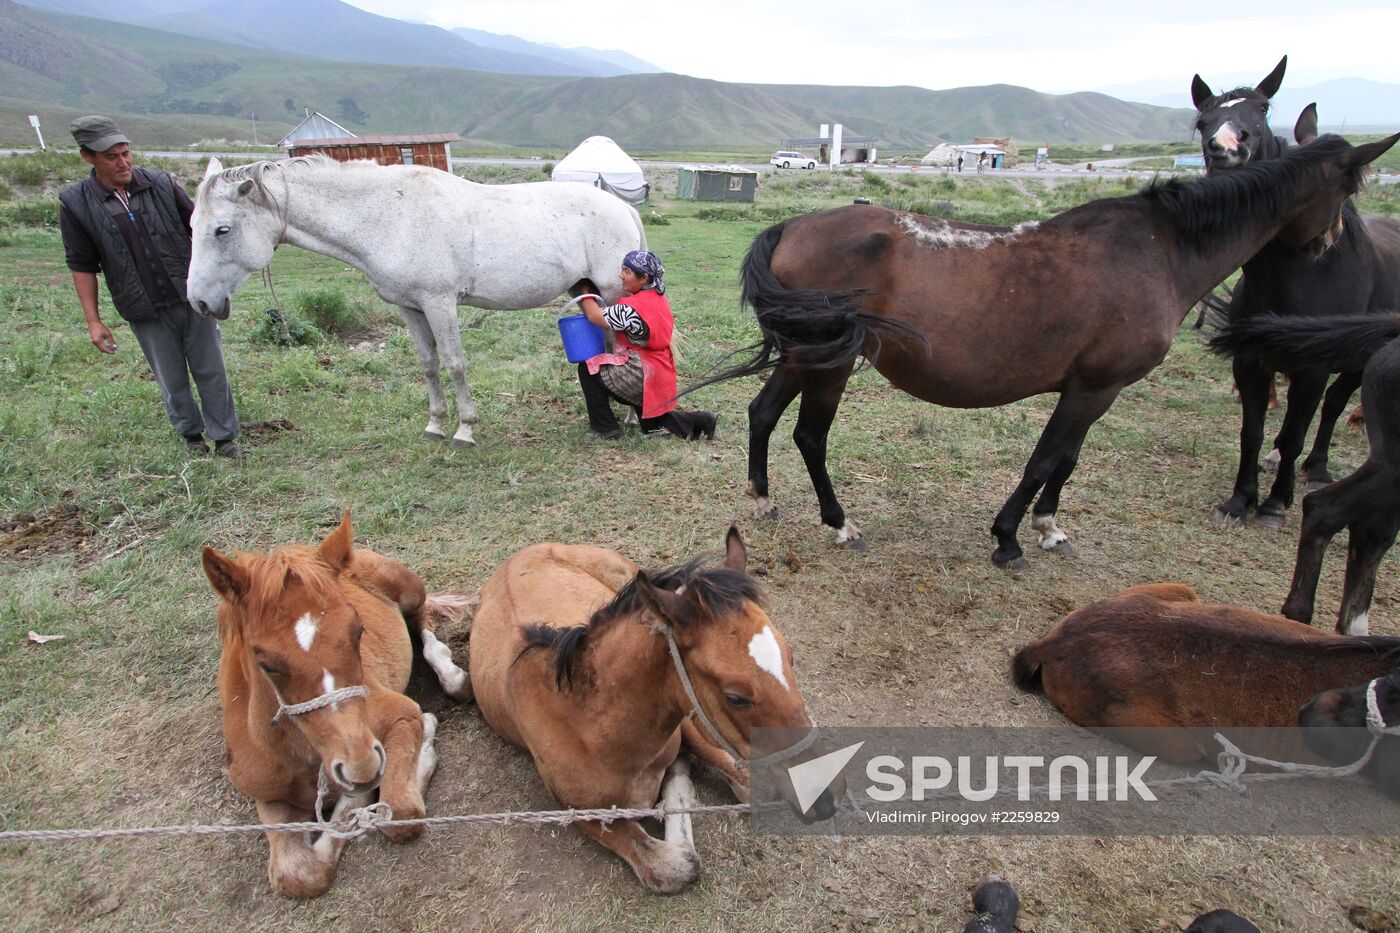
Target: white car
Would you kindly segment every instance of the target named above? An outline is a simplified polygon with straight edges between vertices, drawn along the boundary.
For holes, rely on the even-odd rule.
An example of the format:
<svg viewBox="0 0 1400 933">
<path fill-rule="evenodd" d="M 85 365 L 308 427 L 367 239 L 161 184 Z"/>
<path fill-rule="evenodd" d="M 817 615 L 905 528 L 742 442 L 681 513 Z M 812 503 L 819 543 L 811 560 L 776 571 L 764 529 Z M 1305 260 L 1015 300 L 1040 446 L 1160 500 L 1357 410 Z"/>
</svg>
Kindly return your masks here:
<svg viewBox="0 0 1400 933">
<path fill-rule="evenodd" d="M 777 151 L 770 160 L 770 164 L 779 168 L 792 168 L 815 169 L 818 164 L 815 160 L 799 152 L 791 151 Z"/>
</svg>

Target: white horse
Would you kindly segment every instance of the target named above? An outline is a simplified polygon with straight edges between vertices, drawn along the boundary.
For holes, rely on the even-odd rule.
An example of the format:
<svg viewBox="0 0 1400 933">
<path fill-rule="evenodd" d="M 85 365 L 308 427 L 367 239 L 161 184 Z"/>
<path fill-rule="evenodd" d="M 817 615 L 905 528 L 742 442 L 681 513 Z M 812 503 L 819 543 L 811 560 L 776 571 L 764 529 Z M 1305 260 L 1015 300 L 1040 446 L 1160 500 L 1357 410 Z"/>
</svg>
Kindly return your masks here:
<svg viewBox="0 0 1400 933">
<path fill-rule="evenodd" d="M 547 182 L 492 186 L 473 183 L 439 170 L 418 166 L 382 166 L 366 161 L 340 163 L 320 155 L 225 169 L 212 158 L 196 196 L 188 297 L 195 310 L 222 320 L 229 316 L 231 297 L 252 273 L 265 267 L 281 242 L 341 259 L 364 273 L 382 300 L 400 307 L 428 384 L 429 420 L 424 436 L 443 440 L 447 406 L 439 375 L 440 354 L 456 392 L 459 426 L 452 445 L 470 447 L 478 418 L 466 375 L 456 305 L 509 311 L 537 307 L 565 293 L 596 292 L 608 303 L 621 296 L 620 261 L 627 252 L 647 245 L 638 212 L 614 196 L 584 184 Z"/>
</svg>

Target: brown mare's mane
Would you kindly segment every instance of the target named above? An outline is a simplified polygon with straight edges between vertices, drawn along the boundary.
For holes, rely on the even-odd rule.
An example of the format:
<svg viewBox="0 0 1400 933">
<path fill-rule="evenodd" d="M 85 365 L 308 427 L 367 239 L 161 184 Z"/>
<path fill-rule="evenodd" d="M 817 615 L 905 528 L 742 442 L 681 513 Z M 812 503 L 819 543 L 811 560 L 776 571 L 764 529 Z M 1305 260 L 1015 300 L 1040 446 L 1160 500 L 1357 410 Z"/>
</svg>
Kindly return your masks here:
<svg viewBox="0 0 1400 933">
<path fill-rule="evenodd" d="M 1295 150 L 1292 158 L 1247 166 L 1243 168 L 1194 180 L 1175 178 L 1154 181 L 1137 194 L 1118 199 L 1108 199 L 1108 203 L 1142 198 L 1161 207 L 1180 235 L 1197 253 L 1209 253 L 1242 228 L 1282 214 L 1294 192 L 1319 174 L 1321 164 L 1334 159 L 1352 147 L 1339 136 L 1325 134 L 1302 149 Z M 1366 167 L 1361 165 L 1352 165 L 1348 171 L 1347 184 L 1360 188 Z M 1092 202 L 1079 210 L 1089 209 L 1106 202 Z M 1310 158 L 1300 158 L 1305 152 Z"/>
<path fill-rule="evenodd" d="M 758 583 L 745 573 L 724 568 L 701 569 L 709 558 L 701 556 L 682 564 L 655 571 L 641 573 L 654 588 L 675 591 L 682 587 L 695 594 L 701 612 L 696 612 L 688 600 L 672 622 L 681 627 L 706 624 L 716 619 L 742 610 L 744 603 L 763 605 L 763 598 Z M 611 602 L 594 612 L 586 623 L 569 627 L 554 627 L 542 624 L 526 625 L 521 630 L 527 644 L 516 657 L 516 663 L 536 648 L 553 648 L 556 686 L 561 690 L 574 688 L 575 666 L 590 634 L 598 632 L 615 620 L 637 613 L 645 608 L 635 578 L 620 590 Z"/>
</svg>

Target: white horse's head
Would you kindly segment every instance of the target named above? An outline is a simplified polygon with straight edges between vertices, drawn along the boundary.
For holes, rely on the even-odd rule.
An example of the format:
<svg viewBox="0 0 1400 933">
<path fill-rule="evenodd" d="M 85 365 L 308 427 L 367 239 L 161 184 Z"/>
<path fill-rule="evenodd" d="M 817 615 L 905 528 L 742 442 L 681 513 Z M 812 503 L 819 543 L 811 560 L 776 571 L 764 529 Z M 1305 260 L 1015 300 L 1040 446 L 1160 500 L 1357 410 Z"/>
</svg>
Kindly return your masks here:
<svg viewBox="0 0 1400 933">
<path fill-rule="evenodd" d="M 192 255 L 187 280 L 187 294 L 191 306 L 202 315 L 224 320 L 231 313 L 231 297 L 252 273 L 265 267 L 270 261 L 284 230 L 283 204 L 273 197 L 262 178 L 273 163 L 262 163 L 225 173 L 218 159 L 212 157 L 198 190 L 192 220 Z"/>
</svg>

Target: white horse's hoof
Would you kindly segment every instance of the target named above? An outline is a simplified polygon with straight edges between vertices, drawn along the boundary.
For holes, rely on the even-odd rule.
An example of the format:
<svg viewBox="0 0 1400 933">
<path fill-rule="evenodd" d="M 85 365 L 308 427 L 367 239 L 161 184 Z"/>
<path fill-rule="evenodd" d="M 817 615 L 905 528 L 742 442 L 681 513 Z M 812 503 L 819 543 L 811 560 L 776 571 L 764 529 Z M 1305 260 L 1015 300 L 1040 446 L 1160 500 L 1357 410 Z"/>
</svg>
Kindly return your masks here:
<svg viewBox="0 0 1400 933">
<path fill-rule="evenodd" d="M 465 438 L 454 437 L 450 445 L 455 449 L 465 449 L 474 448 L 476 444 L 475 440 L 469 437 Z"/>
<path fill-rule="evenodd" d="M 446 439 L 446 435 L 444 433 L 428 429 L 423 432 L 423 438 L 435 441 L 442 441 Z"/>
</svg>

